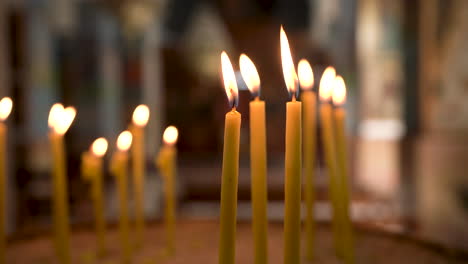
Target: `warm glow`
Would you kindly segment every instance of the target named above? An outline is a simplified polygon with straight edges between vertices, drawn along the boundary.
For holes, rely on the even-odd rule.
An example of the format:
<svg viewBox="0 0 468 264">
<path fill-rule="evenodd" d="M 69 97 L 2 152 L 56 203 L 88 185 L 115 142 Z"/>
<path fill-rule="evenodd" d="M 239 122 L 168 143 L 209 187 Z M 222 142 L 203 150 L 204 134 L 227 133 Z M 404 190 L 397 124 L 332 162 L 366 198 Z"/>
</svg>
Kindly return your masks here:
<svg viewBox="0 0 468 264">
<path fill-rule="evenodd" d="M 128 131 L 122 131 L 118 137 L 117 142 L 117 148 L 121 151 L 127 151 L 130 147 L 132 143 L 132 134 Z"/>
<path fill-rule="evenodd" d="M 172 145 L 176 143 L 178 138 L 178 131 L 176 127 L 174 126 L 170 126 L 166 128 L 163 135 L 163 141 L 167 144 Z"/>
<path fill-rule="evenodd" d="M 73 122 L 76 115 L 76 111 L 75 108 L 71 107 L 64 108 L 62 104 L 57 103 L 52 106 L 50 111 L 48 120 L 49 126 L 52 129 L 58 134 L 62 135 L 66 133 L 72 123 Z"/>
<path fill-rule="evenodd" d="M 258 96 L 260 85 L 260 80 L 258 72 L 254 64 L 248 56 L 244 54 L 241 54 L 239 62 L 240 62 L 240 70 L 243 78 L 248 88 L 253 95 Z"/>
<path fill-rule="evenodd" d="M 300 85 L 303 90 L 309 90 L 313 87 L 314 83 L 314 78 L 312 69 L 310 64 L 307 60 L 303 59 L 299 61 L 298 68 L 298 73 L 299 81 Z"/>
<path fill-rule="evenodd" d="M 100 157 L 104 156 L 106 152 L 108 147 L 108 143 L 106 139 L 102 137 L 97 139 L 96 139 L 91 146 L 91 150 L 93 154 L 99 157 Z"/>
<path fill-rule="evenodd" d="M 345 103 L 346 97 L 346 88 L 344 80 L 341 76 L 337 75 L 335 79 L 334 84 L 332 96 L 333 103 L 336 105 L 341 105 Z"/>
<path fill-rule="evenodd" d="M 133 121 L 136 125 L 141 127 L 146 126 L 147 122 L 148 123 L 150 112 L 148 106 L 142 104 L 136 107 L 133 113 Z"/>
<path fill-rule="evenodd" d="M 7 119 L 11 112 L 13 104 L 12 100 L 8 97 L 5 97 L 0 100 L 0 120 L 3 121 Z"/>
<path fill-rule="evenodd" d="M 322 75 L 322 77 L 320 81 L 319 94 L 321 100 L 326 101 L 331 99 L 336 73 L 335 69 L 330 66 L 325 69 L 325 70 Z"/>
<path fill-rule="evenodd" d="M 238 93 L 238 89 L 235 74 L 233 68 L 233 67 L 228 56 L 224 50 L 221 54 L 221 62 L 223 79 L 226 92 L 229 101 L 229 105 L 233 107 L 237 107 Z"/>
<path fill-rule="evenodd" d="M 287 37 L 283 27 L 281 27 L 280 35 L 281 57 L 283 73 L 285 83 L 289 93 L 295 98 L 297 95 L 298 90 L 297 86 L 298 82 L 298 78 L 295 69 Z"/>
</svg>

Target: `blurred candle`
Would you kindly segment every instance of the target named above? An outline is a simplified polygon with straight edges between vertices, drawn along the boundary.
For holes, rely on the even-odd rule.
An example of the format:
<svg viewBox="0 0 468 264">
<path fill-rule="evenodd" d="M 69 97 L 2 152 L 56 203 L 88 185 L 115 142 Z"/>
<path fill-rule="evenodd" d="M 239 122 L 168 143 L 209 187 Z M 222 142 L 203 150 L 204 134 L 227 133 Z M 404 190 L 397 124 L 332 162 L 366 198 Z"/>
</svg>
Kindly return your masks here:
<svg viewBox="0 0 468 264">
<path fill-rule="evenodd" d="M 325 69 L 320 82 L 319 93 L 321 102 L 320 107 L 320 116 L 325 158 L 325 161 L 328 169 L 329 183 L 329 189 L 333 210 L 333 221 L 332 219 L 333 226 L 334 244 L 337 255 L 341 257 L 342 255 L 341 237 L 342 233 L 340 222 L 340 193 L 339 180 L 336 157 L 336 153 L 334 133 L 333 111 L 331 103 L 332 92 L 336 73 L 334 68 L 330 67 Z"/>
<path fill-rule="evenodd" d="M 118 192 L 119 208 L 119 222 L 120 238 L 122 257 L 122 262 L 125 264 L 129 264 L 131 260 L 131 252 L 129 232 L 130 222 L 129 224 L 128 207 L 128 150 L 132 143 L 132 134 L 128 131 L 124 131 L 118 136 L 117 143 L 117 152 L 112 157 L 110 165 L 110 171 L 116 178 Z"/>
<path fill-rule="evenodd" d="M 105 255 L 105 234 L 106 228 L 104 212 L 103 187 L 103 175 L 102 171 L 103 167 L 103 160 L 102 158 L 106 153 L 108 146 L 107 140 L 101 137 L 95 140 L 91 146 L 90 150 L 82 154 L 82 177 L 91 183 L 91 196 L 94 208 L 95 226 L 97 237 L 97 251 L 100 256 Z"/>
<path fill-rule="evenodd" d="M 264 264 L 268 263 L 267 230 L 268 221 L 267 218 L 267 164 L 265 112 L 265 102 L 260 99 L 260 79 L 257 70 L 255 66 L 248 56 L 243 53 L 240 57 L 240 69 L 243 78 L 254 99 L 249 105 L 250 113 L 250 156 L 251 178 L 252 219 L 252 226 L 254 237 L 254 264 Z"/>
<path fill-rule="evenodd" d="M 7 127 L 5 123 L 6 120 L 10 114 L 13 104 L 12 100 L 8 97 L 4 97 L 0 102 L 0 264 L 5 264 L 6 262 L 5 253 L 6 255 L 6 226 L 5 222 L 6 216 L 6 187 L 7 183 L 6 172 L 6 152 L 7 146 L 6 142 L 7 134 Z"/>
<path fill-rule="evenodd" d="M 338 176 L 340 191 L 339 190 L 342 215 L 340 221 L 342 222 L 343 238 L 343 256 L 347 264 L 355 262 L 354 245 L 354 241 L 352 227 L 349 214 L 349 193 L 347 169 L 347 154 L 345 130 L 345 123 L 346 113 L 343 107 L 346 100 L 346 88 L 344 80 L 341 76 L 336 76 L 332 95 L 332 99 L 335 107 L 334 111 L 335 131 L 335 139 L 337 152 L 338 170 Z"/>
<path fill-rule="evenodd" d="M 219 264 L 235 264 L 235 237 L 236 229 L 237 207 L 238 176 L 239 162 L 239 145 L 240 137 L 241 115 L 236 109 L 238 97 L 238 90 L 235 76 L 233 68 L 227 54 L 223 51 L 221 55 L 222 73 L 226 92 L 229 102 L 229 106 L 233 108 L 225 115 L 224 147 L 223 156 L 221 194 L 220 217 L 220 229 L 219 252 Z"/>
<path fill-rule="evenodd" d="M 298 79 L 292 57 L 287 37 L 282 27 L 281 28 L 280 34 L 281 56 L 284 79 L 290 96 L 292 100 L 286 104 L 286 110 L 285 167 L 285 205 L 284 228 L 284 264 L 295 264 L 300 263 L 300 253 L 301 211 L 301 176 L 302 164 L 301 166 L 302 152 L 301 136 L 302 130 L 301 126 L 302 118 L 302 103 L 296 100 L 299 91 L 298 84 Z"/>
<path fill-rule="evenodd" d="M 143 242 L 144 231 L 145 227 L 144 212 L 144 197 L 145 175 L 145 135 L 144 130 L 149 118 L 149 108 L 145 105 L 138 105 L 133 112 L 133 125 L 131 130 L 133 135 L 132 152 L 132 160 L 133 180 L 134 188 L 135 210 L 136 246 L 141 246 Z"/>
<path fill-rule="evenodd" d="M 69 228 L 69 218 L 68 199 L 66 167 L 66 158 L 64 142 L 64 136 L 74 119 L 77 111 L 72 107 L 64 108 L 62 104 L 54 104 L 51 109 L 49 115 L 49 125 L 50 129 L 49 136 L 51 147 L 54 166 L 53 171 L 53 208 L 54 220 L 53 225 L 55 229 L 55 246 L 60 263 L 67 264 L 71 262 L 70 253 Z"/>
<path fill-rule="evenodd" d="M 312 89 L 314 82 L 314 78 L 311 66 L 307 60 L 303 59 L 298 63 L 298 74 L 300 86 L 302 90 L 301 97 L 303 105 L 303 151 L 304 173 L 305 182 L 304 191 L 306 206 L 305 233 L 306 237 L 305 242 L 306 257 L 308 261 L 312 261 L 314 254 L 314 238 L 315 234 L 314 211 L 314 202 L 315 198 L 314 183 L 315 178 L 314 176 L 316 157 L 316 106 L 317 100 L 315 92 Z"/>
<path fill-rule="evenodd" d="M 173 126 L 168 126 L 163 134 L 164 145 L 160 151 L 156 161 L 156 165 L 159 169 L 163 177 L 164 183 L 164 187 L 165 205 L 164 214 L 166 233 L 166 241 L 168 253 L 171 255 L 175 252 L 175 228 L 176 206 L 176 165 L 177 151 L 175 146 L 178 136 L 178 132 L 177 128 Z"/>
</svg>

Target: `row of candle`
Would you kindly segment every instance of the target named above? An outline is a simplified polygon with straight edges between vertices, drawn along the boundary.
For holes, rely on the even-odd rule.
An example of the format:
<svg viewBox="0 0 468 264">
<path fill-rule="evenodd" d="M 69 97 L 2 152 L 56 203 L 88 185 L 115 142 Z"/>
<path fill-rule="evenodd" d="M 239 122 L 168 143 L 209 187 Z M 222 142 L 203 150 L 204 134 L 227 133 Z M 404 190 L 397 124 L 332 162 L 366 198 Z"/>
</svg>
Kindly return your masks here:
<svg viewBox="0 0 468 264">
<path fill-rule="evenodd" d="M 132 147 L 133 173 L 135 192 L 135 224 L 136 242 L 141 245 L 144 223 L 143 205 L 137 203 L 143 203 L 144 169 L 144 128 L 149 118 L 149 108 L 145 105 L 140 105 L 134 111 L 131 131 L 124 131 L 117 138 L 117 151 L 113 156 L 110 163 L 110 171 L 116 177 L 119 205 L 119 225 L 122 247 L 122 256 L 125 263 L 130 261 L 131 250 L 129 237 L 130 231 L 130 225 L 128 211 L 128 179 L 127 167 L 128 157 L 127 151 Z M 59 261 L 64 264 L 70 263 L 71 259 L 70 253 L 68 196 L 66 158 L 64 139 L 65 134 L 75 118 L 76 110 L 72 107 L 65 107 L 57 103 L 51 107 L 48 123 L 50 128 L 49 137 L 53 162 L 52 178 L 53 194 L 53 211 L 54 243 Z M 94 141 L 89 150 L 82 155 L 82 175 L 84 179 L 89 181 L 91 186 L 91 193 L 94 209 L 98 254 L 102 255 L 105 251 L 105 226 L 103 188 L 103 157 L 107 151 L 108 144 L 106 139 L 100 137 Z M 176 154 L 175 145 L 178 135 L 178 130 L 174 126 L 170 126 L 164 131 L 163 138 L 164 144 L 156 160 L 156 164 L 164 178 L 165 186 L 165 215 L 167 248 L 172 252 L 174 248 L 175 212 L 175 166 Z M 0 100 L 0 264 L 5 262 L 5 195 L 6 177 L 5 160 L 7 127 L 4 122 L 12 110 L 13 102 L 8 96 Z"/>
<path fill-rule="evenodd" d="M 285 170 L 284 260 L 284 264 L 300 263 L 301 205 L 302 172 L 304 173 L 305 183 L 306 218 L 305 223 L 306 245 L 306 258 L 312 261 L 314 244 L 314 217 L 313 213 L 314 193 L 314 176 L 316 149 L 315 145 L 316 111 L 316 95 L 312 90 L 314 79 L 311 65 L 304 59 L 299 62 L 297 74 L 286 34 L 281 27 L 280 36 L 282 67 L 285 81 L 291 100 L 286 105 Z M 349 199 L 346 170 L 346 143 L 344 129 L 345 112 L 342 107 L 346 96 L 346 90 L 343 78 L 337 75 L 332 67 L 328 67 L 324 72 L 320 83 L 319 94 L 321 102 L 320 109 L 320 117 L 330 184 L 330 192 L 333 209 L 333 225 L 336 254 L 348 263 L 354 263 L 354 257 L 352 233 L 348 210 Z M 243 53 L 239 60 L 241 74 L 254 98 L 249 104 L 250 122 L 251 193 L 252 201 L 252 226 L 254 237 L 254 264 L 268 264 L 267 233 L 267 161 L 265 115 L 265 102 L 260 99 L 260 79 L 254 63 Z M 231 110 L 226 114 L 225 125 L 221 192 L 219 258 L 219 264 L 235 264 L 235 239 L 236 227 L 240 129 L 241 125 L 241 114 L 236 111 L 238 100 L 238 90 L 234 70 L 227 54 L 222 51 L 221 62 L 223 81 Z M 303 91 L 301 98 L 303 102 L 298 101 L 299 85 Z"/>
</svg>

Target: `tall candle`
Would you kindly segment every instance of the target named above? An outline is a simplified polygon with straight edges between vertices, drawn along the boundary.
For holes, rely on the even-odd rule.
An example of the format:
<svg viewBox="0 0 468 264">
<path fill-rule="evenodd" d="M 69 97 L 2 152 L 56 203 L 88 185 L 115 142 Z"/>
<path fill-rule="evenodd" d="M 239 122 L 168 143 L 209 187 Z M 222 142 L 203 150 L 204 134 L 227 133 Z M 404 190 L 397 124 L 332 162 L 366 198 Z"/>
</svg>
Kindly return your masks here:
<svg viewBox="0 0 468 264">
<path fill-rule="evenodd" d="M 286 111 L 285 166 L 285 205 L 284 228 L 284 264 L 296 264 L 300 263 L 300 253 L 301 211 L 301 190 L 302 150 L 301 137 L 302 129 L 302 103 L 296 100 L 298 92 L 298 80 L 291 54 L 287 37 L 282 27 L 280 35 L 282 65 L 285 82 L 292 100 L 286 104 Z"/>
<path fill-rule="evenodd" d="M 175 241 L 176 195 L 176 161 L 177 151 L 175 146 L 178 136 L 178 132 L 177 128 L 173 126 L 168 126 L 163 134 L 163 138 L 164 144 L 157 158 L 156 163 L 163 177 L 164 183 L 164 195 L 165 199 L 164 218 L 166 233 L 166 244 L 168 252 L 171 256 L 175 250 Z"/>
<path fill-rule="evenodd" d="M 54 167 L 53 168 L 53 223 L 55 230 L 55 244 L 56 250 L 60 263 L 67 264 L 71 262 L 70 254 L 69 223 L 68 193 L 67 188 L 66 161 L 64 141 L 63 135 L 64 136 L 74 119 L 76 114 L 75 108 L 69 107 L 65 108 L 60 104 L 54 104 L 50 110 L 49 119 L 50 132 L 49 133 Z"/>
<path fill-rule="evenodd" d="M 119 136 L 117 140 L 117 152 L 112 157 L 110 165 L 110 172 L 116 177 L 119 205 L 119 225 L 122 260 L 123 264 L 129 264 L 131 261 L 131 250 L 129 232 L 130 225 L 128 213 L 128 150 L 132 143 L 132 134 L 128 131 L 123 131 Z"/>
<path fill-rule="evenodd" d="M 303 148 L 304 178 L 305 180 L 304 193 L 306 205 L 305 232 L 305 243 L 305 253 L 307 261 L 312 261 L 314 256 L 314 240 L 315 232 L 314 213 L 315 187 L 314 182 L 316 158 L 316 103 L 317 99 L 315 93 L 312 89 L 314 82 L 314 78 L 311 66 L 307 60 L 303 59 L 299 62 L 298 69 L 298 74 L 300 85 L 302 89 L 301 97 L 303 104 Z"/>
<path fill-rule="evenodd" d="M 95 227 L 97 238 L 97 251 L 100 256 L 105 255 L 105 240 L 106 226 L 104 212 L 105 212 L 103 194 L 103 175 L 102 171 L 103 167 L 103 162 L 102 158 L 105 154 L 107 150 L 108 144 L 106 138 L 97 138 L 91 146 L 90 150 L 82 154 L 82 177 L 90 182 L 91 186 L 91 197 L 93 202 L 95 222 Z"/>
<path fill-rule="evenodd" d="M 254 238 L 254 264 L 264 264 L 268 263 L 267 228 L 268 223 L 267 214 L 267 158 L 265 112 L 265 102 L 260 99 L 260 79 L 256 68 L 252 61 L 243 53 L 240 57 L 240 69 L 244 80 L 248 88 L 255 99 L 249 103 L 250 117 L 250 155 L 251 177 L 252 220 L 252 226 Z"/>
<path fill-rule="evenodd" d="M 6 257 L 5 259 L 6 252 L 6 227 L 5 223 L 6 213 L 6 186 L 7 182 L 6 173 L 6 147 L 7 127 L 5 122 L 9 115 L 11 111 L 13 105 L 12 100 L 8 97 L 4 97 L 0 102 L 0 264 L 6 264 Z"/>
<path fill-rule="evenodd" d="M 219 252 L 219 264 L 235 264 L 235 239 L 236 229 L 237 207 L 238 176 L 239 164 L 239 145 L 240 137 L 241 115 L 236 109 L 238 97 L 238 91 L 234 71 L 231 63 L 226 53 L 223 51 L 221 56 L 222 69 L 224 84 L 230 105 L 233 109 L 227 113 L 225 117 L 224 143 L 222 171 L 221 197 L 220 214 L 220 229 Z"/>
<path fill-rule="evenodd" d="M 133 176 L 135 211 L 136 245 L 141 246 L 143 242 L 144 231 L 145 227 L 144 212 L 144 197 L 145 175 L 145 136 L 144 129 L 149 119 L 149 108 L 145 105 L 138 105 L 133 112 L 133 125 L 131 130 L 133 135 L 132 152 L 132 164 Z"/>
<path fill-rule="evenodd" d="M 333 231 L 336 254 L 341 257 L 343 255 L 341 242 L 342 228 L 340 221 L 342 211 L 340 208 L 340 195 L 339 178 L 336 158 L 336 151 L 334 137 L 334 133 L 333 110 L 330 101 L 334 84 L 335 73 L 335 69 L 331 67 L 327 67 L 323 74 L 320 83 L 319 94 L 321 102 L 320 109 L 320 115 L 325 158 L 326 163 L 328 170 L 330 195 L 333 209 Z"/>
<path fill-rule="evenodd" d="M 334 113 L 335 129 L 336 127 L 335 139 L 337 151 L 338 171 L 339 174 L 340 198 L 342 205 L 342 228 L 344 233 L 343 236 L 343 256 L 347 264 L 355 262 L 354 243 L 353 232 L 349 212 L 349 193 L 347 169 L 347 154 L 345 130 L 345 123 L 346 113 L 343 105 L 346 99 L 346 88 L 344 80 L 340 75 L 335 78 L 335 83 L 332 96 L 333 102 L 335 106 Z"/>
</svg>

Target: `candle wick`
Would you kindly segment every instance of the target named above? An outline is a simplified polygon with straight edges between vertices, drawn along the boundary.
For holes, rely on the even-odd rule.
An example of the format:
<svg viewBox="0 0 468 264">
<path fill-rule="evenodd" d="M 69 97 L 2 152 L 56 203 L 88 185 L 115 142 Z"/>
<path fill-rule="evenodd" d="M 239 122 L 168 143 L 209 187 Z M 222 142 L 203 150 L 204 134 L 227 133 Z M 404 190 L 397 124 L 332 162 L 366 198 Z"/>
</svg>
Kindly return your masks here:
<svg viewBox="0 0 468 264">
<path fill-rule="evenodd" d="M 292 95 L 292 102 L 295 102 L 296 101 L 296 97 L 294 92 Z"/>
<path fill-rule="evenodd" d="M 256 95 L 255 100 L 255 101 L 259 101 L 260 100 L 258 95 L 257 97 Z"/>
</svg>

